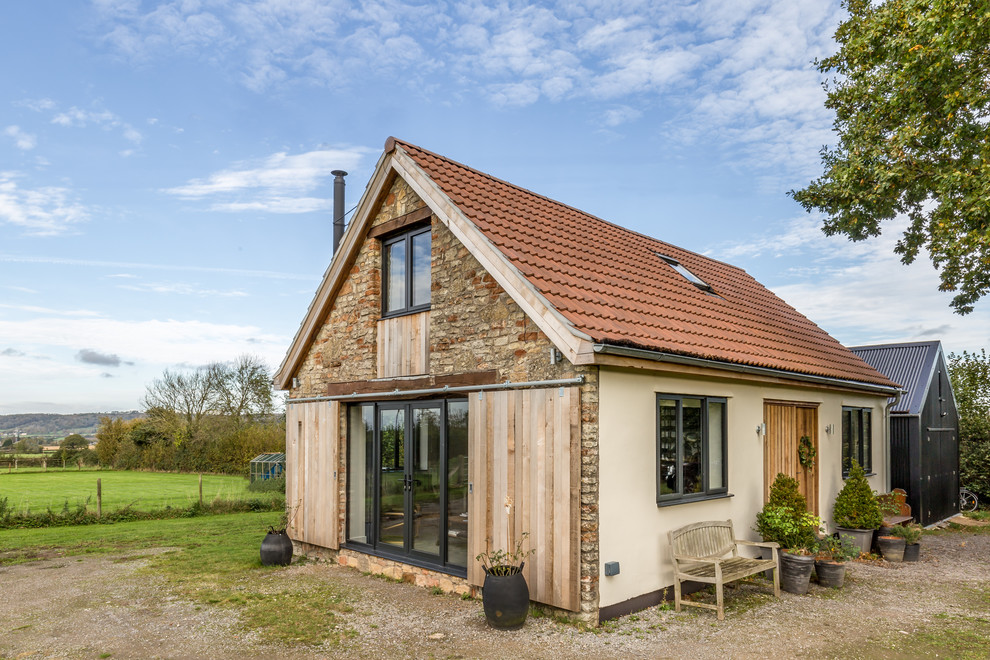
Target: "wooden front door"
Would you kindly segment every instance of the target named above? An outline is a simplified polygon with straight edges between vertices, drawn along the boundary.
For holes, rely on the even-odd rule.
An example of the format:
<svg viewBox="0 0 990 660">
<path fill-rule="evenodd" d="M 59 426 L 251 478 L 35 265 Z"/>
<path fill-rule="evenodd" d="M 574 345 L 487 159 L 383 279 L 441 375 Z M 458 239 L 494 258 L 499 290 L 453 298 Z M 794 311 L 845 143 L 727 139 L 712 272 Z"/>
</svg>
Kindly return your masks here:
<svg viewBox="0 0 990 660">
<path fill-rule="evenodd" d="M 788 402 L 764 401 L 764 421 L 766 428 L 764 442 L 764 503 L 768 499 L 770 486 L 778 473 L 783 473 L 797 479 L 801 492 L 806 498 L 809 510 L 816 515 L 819 513 L 818 488 L 819 457 L 817 456 L 818 448 L 818 404 Z M 799 449 L 801 438 L 805 436 L 809 438 L 816 454 L 813 468 L 809 469 L 801 465 L 799 458 Z"/>
</svg>

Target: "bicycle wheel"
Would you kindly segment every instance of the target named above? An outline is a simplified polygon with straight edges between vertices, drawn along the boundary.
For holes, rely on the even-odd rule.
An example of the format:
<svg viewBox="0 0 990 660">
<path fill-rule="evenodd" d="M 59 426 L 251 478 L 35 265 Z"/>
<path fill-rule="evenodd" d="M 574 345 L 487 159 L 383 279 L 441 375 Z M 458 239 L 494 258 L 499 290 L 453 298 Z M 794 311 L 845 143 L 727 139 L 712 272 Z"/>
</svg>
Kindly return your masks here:
<svg viewBox="0 0 990 660">
<path fill-rule="evenodd" d="M 975 511 L 978 506 L 978 501 L 976 496 L 968 490 L 962 489 L 960 492 L 960 511 Z"/>
</svg>

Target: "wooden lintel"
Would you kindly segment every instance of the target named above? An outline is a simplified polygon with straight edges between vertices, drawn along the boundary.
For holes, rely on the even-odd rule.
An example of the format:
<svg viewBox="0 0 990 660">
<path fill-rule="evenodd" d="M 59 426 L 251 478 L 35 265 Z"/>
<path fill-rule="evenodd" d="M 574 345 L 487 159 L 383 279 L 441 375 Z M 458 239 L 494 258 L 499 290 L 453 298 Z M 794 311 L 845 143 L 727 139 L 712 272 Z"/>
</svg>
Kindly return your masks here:
<svg viewBox="0 0 990 660">
<path fill-rule="evenodd" d="M 410 378 L 342 382 L 328 384 L 326 396 L 342 396 L 355 393 L 360 394 L 387 393 L 397 391 L 407 391 L 445 387 L 460 387 L 495 384 L 498 377 L 496 370 L 488 370 L 446 375 L 438 375 Z"/>
<path fill-rule="evenodd" d="M 432 209 L 428 206 L 424 207 L 408 213 L 381 224 L 371 229 L 368 233 L 368 238 L 377 238 L 426 220 L 430 218 L 432 214 Z"/>
</svg>

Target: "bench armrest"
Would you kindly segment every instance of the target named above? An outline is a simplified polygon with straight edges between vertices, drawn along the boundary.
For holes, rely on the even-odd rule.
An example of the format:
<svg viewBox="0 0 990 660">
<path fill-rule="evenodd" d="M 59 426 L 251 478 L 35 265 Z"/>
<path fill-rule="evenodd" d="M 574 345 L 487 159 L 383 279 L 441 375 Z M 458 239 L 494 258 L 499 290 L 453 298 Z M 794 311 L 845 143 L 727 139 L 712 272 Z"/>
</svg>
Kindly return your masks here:
<svg viewBox="0 0 990 660">
<path fill-rule="evenodd" d="M 780 547 L 779 543 L 775 542 L 755 542 L 744 540 L 733 540 L 738 545 L 751 546 L 755 547 L 778 548 Z"/>
</svg>

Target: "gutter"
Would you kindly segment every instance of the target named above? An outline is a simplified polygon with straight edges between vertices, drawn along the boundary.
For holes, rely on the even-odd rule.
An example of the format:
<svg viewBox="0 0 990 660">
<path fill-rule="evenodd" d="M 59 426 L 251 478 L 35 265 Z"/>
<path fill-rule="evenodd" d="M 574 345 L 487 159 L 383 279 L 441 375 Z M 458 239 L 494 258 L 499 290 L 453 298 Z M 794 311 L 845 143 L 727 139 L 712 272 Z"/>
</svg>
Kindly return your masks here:
<svg viewBox="0 0 990 660">
<path fill-rule="evenodd" d="M 671 354 L 658 351 L 596 343 L 592 346 L 595 353 L 635 358 L 653 361 L 714 369 L 767 377 L 785 378 L 798 381 L 858 390 L 900 398 L 901 390 L 895 386 L 886 386 L 842 379 L 767 368 Z"/>
<path fill-rule="evenodd" d="M 342 395 L 290 399 L 286 400 L 287 405 L 307 402 L 374 399 L 411 396 L 464 392 L 479 392 L 493 390 L 507 390 L 541 388 L 560 387 L 584 384 L 585 376 L 578 376 L 573 378 L 552 380 L 517 382 L 506 381 L 502 383 L 483 385 L 444 387 L 410 390 L 396 389 L 388 392 L 354 393 Z"/>
</svg>

